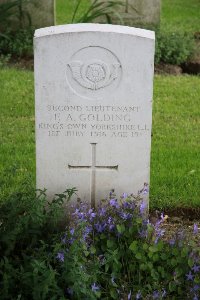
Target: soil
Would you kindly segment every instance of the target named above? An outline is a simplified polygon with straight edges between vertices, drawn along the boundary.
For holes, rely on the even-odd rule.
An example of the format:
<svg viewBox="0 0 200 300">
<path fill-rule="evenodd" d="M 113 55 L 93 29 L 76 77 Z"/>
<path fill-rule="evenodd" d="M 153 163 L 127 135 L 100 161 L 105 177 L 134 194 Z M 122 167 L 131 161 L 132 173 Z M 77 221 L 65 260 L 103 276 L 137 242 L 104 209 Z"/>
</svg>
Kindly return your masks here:
<svg viewBox="0 0 200 300">
<path fill-rule="evenodd" d="M 32 57 L 24 57 L 22 58 L 11 58 L 11 59 L 8 64 L 10 66 L 15 67 L 20 69 L 33 70 L 34 68 L 34 58 Z"/>
<path fill-rule="evenodd" d="M 199 231 L 196 235 L 196 239 L 200 242 L 200 208 L 195 208 L 184 207 L 180 208 L 170 209 L 163 212 L 164 216 L 164 221 L 162 225 L 163 229 L 165 229 L 165 234 L 164 238 L 169 239 L 170 239 L 174 236 L 179 232 L 184 231 L 185 235 L 189 237 L 193 235 L 194 225 L 195 223 L 198 227 Z M 161 213 L 161 212 L 156 210 L 154 211 L 150 211 L 150 215 L 149 217 L 151 224 L 155 224 L 160 217 Z"/>
</svg>

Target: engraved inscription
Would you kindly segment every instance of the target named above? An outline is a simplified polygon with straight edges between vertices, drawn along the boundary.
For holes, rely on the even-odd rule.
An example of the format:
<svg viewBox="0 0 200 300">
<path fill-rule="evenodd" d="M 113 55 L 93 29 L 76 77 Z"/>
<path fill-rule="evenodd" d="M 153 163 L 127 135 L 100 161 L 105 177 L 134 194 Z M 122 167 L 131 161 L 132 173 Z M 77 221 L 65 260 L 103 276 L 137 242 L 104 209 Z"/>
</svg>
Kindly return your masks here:
<svg viewBox="0 0 200 300">
<path fill-rule="evenodd" d="M 71 70 L 73 78 L 83 87 L 86 88 L 93 90 L 97 90 L 101 88 L 105 87 L 111 84 L 113 80 L 117 79 L 119 72 L 120 65 L 119 63 L 111 64 L 107 64 L 102 61 L 98 60 L 94 60 L 92 61 L 91 61 L 86 64 L 80 61 L 72 61 L 72 62 L 68 64 Z"/>
<path fill-rule="evenodd" d="M 55 105 L 47 105 L 47 109 L 49 117 L 49 121 L 43 122 L 42 121 L 38 123 L 38 129 L 44 132 L 46 132 L 49 137 L 75 137 L 79 138 L 83 137 L 94 138 L 123 139 L 144 137 L 150 134 L 150 127 L 145 123 L 140 121 L 139 117 L 142 110 L 141 106 L 118 106 L 110 105 L 106 106 L 102 105 L 94 105 L 88 106 L 80 105 L 76 106 L 70 105 Z"/>
</svg>

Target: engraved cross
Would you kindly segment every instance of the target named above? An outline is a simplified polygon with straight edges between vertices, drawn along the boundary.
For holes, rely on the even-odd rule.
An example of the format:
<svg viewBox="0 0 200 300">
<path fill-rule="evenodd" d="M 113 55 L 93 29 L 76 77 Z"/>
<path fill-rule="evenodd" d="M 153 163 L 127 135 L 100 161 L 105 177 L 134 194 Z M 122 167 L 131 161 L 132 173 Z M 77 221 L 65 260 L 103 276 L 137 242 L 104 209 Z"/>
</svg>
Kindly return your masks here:
<svg viewBox="0 0 200 300">
<path fill-rule="evenodd" d="M 92 149 L 92 162 L 91 166 L 77 166 L 69 165 L 68 163 L 68 168 L 71 169 L 89 170 L 91 171 L 91 206 L 94 207 L 95 207 L 95 203 L 96 185 L 96 171 L 100 169 L 101 170 L 105 170 L 103 169 L 110 170 L 118 170 L 118 165 L 112 166 L 97 166 L 96 163 L 96 147 L 97 143 L 91 143 Z"/>
</svg>

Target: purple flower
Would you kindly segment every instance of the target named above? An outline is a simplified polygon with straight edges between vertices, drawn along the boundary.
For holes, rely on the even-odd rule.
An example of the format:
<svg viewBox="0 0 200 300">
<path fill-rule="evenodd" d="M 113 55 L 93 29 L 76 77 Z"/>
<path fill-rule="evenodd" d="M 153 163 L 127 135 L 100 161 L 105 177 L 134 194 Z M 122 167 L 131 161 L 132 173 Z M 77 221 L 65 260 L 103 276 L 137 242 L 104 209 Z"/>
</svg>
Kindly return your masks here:
<svg viewBox="0 0 200 300">
<path fill-rule="evenodd" d="M 132 215 L 129 213 L 121 212 L 120 215 L 123 220 L 126 220 L 131 219 Z"/>
<path fill-rule="evenodd" d="M 140 205 L 140 213 L 142 214 L 146 211 L 147 205 L 146 201 L 142 201 L 142 203 Z"/>
<path fill-rule="evenodd" d="M 195 293 L 193 300 L 199 300 L 199 299 Z"/>
<path fill-rule="evenodd" d="M 131 289 L 128 295 L 128 300 L 131 300 Z"/>
<path fill-rule="evenodd" d="M 141 297 L 141 292 L 139 290 L 138 293 L 136 295 L 136 300 L 139 300 Z"/>
<path fill-rule="evenodd" d="M 93 283 L 91 287 L 93 292 L 95 292 L 99 290 L 100 289 L 98 285 L 95 284 L 97 283 Z"/>
<path fill-rule="evenodd" d="M 123 197 L 124 199 L 128 197 L 128 194 L 127 193 L 123 193 L 122 195 L 122 199 Z"/>
<path fill-rule="evenodd" d="M 88 215 L 91 222 L 96 216 L 96 213 L 94 213 L 93 209 L 91 209 L 88 211 Z"/>
<path fill-rule="evenodd" d="M 166 290 L 164 288 L 161 296 L 161 298 L 164 298 L 167 294 Z"/>
<path fill-rule="evenodd" d="M 143 238 L 147 238 L 148 234 L 147 230 L 143 230 L 145 229 L 139 231 L 139 233 L 140 237 Z"/>
<path fill-rule="evenodd" d="M 92 231 L 92 226 L 88 225 L 90 226 L 86 226 L 83 233 L 83 239 L 85 240 Z"/>
<path fill-rule="evenodd" d="M 175 239 L 172 239 L 169 241 L 169 245 L 173 246 L 175 243 Z"/>
<path fill-rule="evenodd" d="M 66 233 L 62 238 L 61 240 L 63 244 L 65 244 L 67 240 L 66 237 Z"/>
<path fill-rule="evenodd" d="M 98 215 L 100 216 L 104 216 L 106 212 L 106 208 L 105 207 L 101 207 L 100 209 L 99 207 Z"/>
<path fill-rule="evenodd" d="M 159 238 L 163 236 L 165 232 L 165 230 L 160 229 L 156 229 L 156 235 L 155 244 L 157 244 L 157 243 L 159 239 Z"/>
<path fill-rule="evenodd" d="M 153 299 L 159 299 L 160 295 L 159 291 L 154 291 L 153 294 Z"/>
<path fill-rule="evenodd" d="M 189 280 L 193 281 L 194 277 L 194 274 L 193 276 L 190 270 L 189 274 L 186 274 L 186 275 L 188 282 Z"/>
<path fill-rule="evenodd" d="M 130 203 L 126 201 L 124 202 L 123 203 L 123 207 L 125 208 L 129 208 L 130 207 Z"/>
<path fill-rule="evenodd" d="M 60 262 L 64 262 L 64 252 L 58 252 L 56 257 Z"/>
<path fill-rule="evenodd" d="M 102 224 L 98 222 L 99 223 L 97 223 L 94 225 L 96 230 L 97 230 L 97 232 L 101 233 L 105 230 L 106 224 L 104 224 L 106 223 Z"/>
<path fill-rule="evenodd" d="M 74 235 L 75 229 L 73 228 L 71 229 L 70 230 L 70 234 L 73 235 Z"/>
<path fill-rule="evenodd" d="M 109 230 L 112 231 L 115 229 L 115 225 L 113 224 L 112 223 L 109 227 Z"/>
<path fill-rule="evenodd" d="M 143 189 L 138 192 L 138 194 L 142 194 L 145 195 L 149 193 L 149 191 L 148 184 L 146 183 L 144 183 L 144 185 Z"/>
<path fill-rule="evenodd" d="M 113 220 L 112 217 L 109 217 L 107 222 L 109 223 L 107 224 L 111 224 Z"/>
<path fill-rule="evenodd" d="M 75 240 L 75 238 L 70 238 L 68 241 L 68 242 L 71 246 Z"/>
<path fill-rule="evenodd" d="M 194 292 L 199 290 L 200 288 L 200 286 L 196 284 L 192 287 L 194 288 L 191 288 L 191 292 Z"/>
<path fill-rule="evenodd" d="M 200 266 L 196 265 L 194 265 L 192 269 L 194 272 L 195 273 L 199 272 L 200 270 Z"/>
<path fill-rule="evenodd" d="M 109 202 L 112 207 L 119 208 L 119 203 L 118 205 L 117 199 L 111 199 Z"/>
<path fill-rule="evenodd" d="M 193 230 L 193 234 L 195 234 L 195 236 L 198 232 L 198 226 L 195 222 Z"/>
</svg>

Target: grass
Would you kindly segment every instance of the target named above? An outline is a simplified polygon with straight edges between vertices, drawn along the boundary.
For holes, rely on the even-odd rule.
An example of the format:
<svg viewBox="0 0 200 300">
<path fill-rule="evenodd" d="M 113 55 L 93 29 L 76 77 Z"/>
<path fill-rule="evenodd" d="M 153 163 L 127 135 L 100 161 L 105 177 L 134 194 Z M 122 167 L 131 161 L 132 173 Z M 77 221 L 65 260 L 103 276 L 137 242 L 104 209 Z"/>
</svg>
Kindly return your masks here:
<svg viewBox="0 0 200 300">
<path fill-rule="evenodd" d="M 161 28 L 164 30 L 179 31 L 190 32 L 194 33 L 195 32 L 200 31 L 200 4 L 199 0 L 162 0 L 161 7 L 162 8 L 161 13 Z M 74 6 L 75 0 L 57 0 L 56 3 L 57 19 L 57 24 L 65 24 L 71 22 L 73 8 Z M 82 0 L 82 4 L 80 8 L 80 15 L 89 5 L 91 0 Z"/>
<path fill-rule="evenodd" d="M 180 76 L 176 77 L 172 76 L 158 76 L 155 78 L 154 93 L 153 128 L 152 149 L 151 172 L 151 191 L 152 205 L 158 207 L 182 206 L 184 205 L 193 206 L 200 205 L 200 152 L 200 134 L 199 130 L 200 126 L 200 109 L 199 105 L 200 85 L 200 77 L 184 76 Z"/>
<path fill-rule="evenodd" d="M 0 70 L 0 101 L 1 105 L 0 116 L 0 164 L 0 195 L 4 198 L 10 193 L 19 191 L 23 182 L 30 181 L 35 187 L 35 163 L 34 120 L 34 104 L 33 81 L 33 72 L 16 70 L 17 69 L 6 69 Z"/>
<path fill-rule="evenodd" d="M 173 31 L 177 31 L 190 32 L 194 33 L 200 31 L 200 4 L 199 0 L 162 0 L 162 5 L 161 24 L 161 28 Z"/>
<path fill-rule="evenodd" d="M 176 207 L 185 205 L 194 206 L 199 205 L 200 183 L 200 146 L 199 142 L 200 114 L 199 98 L 200 90 L 200 77 L 184 76 L 177 77 L 171 76 L 155 76 L 154 98 L 153 129 L 151 171 L 151 199 L 150 203 L 151 207 L 165 208 L 171 206 Z M 21 190 L 23 182 L 29 182 L 27 183 L 35 187 L 35 152 L 34 129 L 34 103 L 33 80 L 33 71 L 18 70 L 13 68 L 0 70 L 0 101 L 1 105 L 0 116 L 1 125 L 0 130 L 0 197 L 4 198 L 12 192 Z"/>
</svg>

